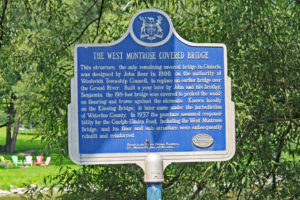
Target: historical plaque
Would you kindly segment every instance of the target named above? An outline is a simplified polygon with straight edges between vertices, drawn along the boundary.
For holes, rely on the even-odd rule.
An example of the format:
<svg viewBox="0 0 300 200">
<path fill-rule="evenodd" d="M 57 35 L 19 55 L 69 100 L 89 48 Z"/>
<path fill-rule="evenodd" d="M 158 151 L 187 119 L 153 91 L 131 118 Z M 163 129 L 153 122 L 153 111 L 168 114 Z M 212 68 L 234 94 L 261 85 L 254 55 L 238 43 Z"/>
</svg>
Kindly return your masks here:
<svg viewBox="0 0 300 200">
<path fill-rule="evenodd" d="M 127 32 L 117 41 L 106 44 L 79 44 L 74 47 L 74 77 L 71 82 L 71 103 L 68 108 L 69 124 L 69 146 L 70 156 L 74 162 L 81 164 L 101 164 L 134 163 L 142 166 L 146 155 L 150 153 L 158 153 L 162 157 L 165 166 L 172 162 L 192 162 L 229 160 L 235 153 L 235 143 L 234 104 L 231 100 L 231 82 L 227 74 L 227 52 L 225 44 L 207 43 L 192 43 L 185 40 L 178 35 L 174 29 L 170 17 L 164 12 L 154 9 L 146 9 L 135 14 L 132 18 Z"/>
</svg>

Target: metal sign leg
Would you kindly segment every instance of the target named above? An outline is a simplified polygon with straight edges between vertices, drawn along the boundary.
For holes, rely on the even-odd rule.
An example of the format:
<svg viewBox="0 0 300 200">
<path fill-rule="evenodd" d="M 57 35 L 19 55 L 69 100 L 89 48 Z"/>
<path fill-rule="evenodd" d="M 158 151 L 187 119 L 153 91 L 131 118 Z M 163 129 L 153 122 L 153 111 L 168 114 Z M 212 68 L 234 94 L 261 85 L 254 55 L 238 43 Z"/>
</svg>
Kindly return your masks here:
<svg viewBox="0 0 300 200">
<path fill-rule="evenodd" d="M 152 184 L 147 184 L 147 200 L 161 200 L 162 198 L 162 184 L 160 183 L 150 183 Z"/>
<path fill-rule="evenodd" d="M 162 198 L 162 184 L 160 184 L 164 181 L 163 168 L 163 161 L 159 154 L 151 153 L 146 157 L 145 164 L 145 175 L 144 180 L 147 184 L 147 200 L 161 200 Z"/>
</svg>

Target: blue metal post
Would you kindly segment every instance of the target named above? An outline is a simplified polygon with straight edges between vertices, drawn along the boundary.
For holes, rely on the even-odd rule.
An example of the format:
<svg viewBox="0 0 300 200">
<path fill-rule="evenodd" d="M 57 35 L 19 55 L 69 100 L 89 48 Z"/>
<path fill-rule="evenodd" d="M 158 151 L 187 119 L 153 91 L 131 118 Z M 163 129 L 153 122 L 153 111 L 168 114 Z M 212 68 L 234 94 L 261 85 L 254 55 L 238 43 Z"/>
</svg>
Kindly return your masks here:
<svg viewBox="0 0 300 200">
<path fill-rule="evenodd" d="M 160 183 L 150 183 L 148 184 L 147 185 L 147 200 L 161 200 L 162 198 L 162 184 Z"/>
</svg>

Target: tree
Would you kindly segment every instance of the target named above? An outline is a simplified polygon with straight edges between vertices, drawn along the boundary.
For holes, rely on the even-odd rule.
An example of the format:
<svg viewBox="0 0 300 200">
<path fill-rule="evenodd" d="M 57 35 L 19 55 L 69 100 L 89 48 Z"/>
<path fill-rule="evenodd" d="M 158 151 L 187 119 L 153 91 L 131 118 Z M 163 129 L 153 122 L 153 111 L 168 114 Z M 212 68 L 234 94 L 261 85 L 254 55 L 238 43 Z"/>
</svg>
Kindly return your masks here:
<svg viewBox="0 0 300 200">
<path fill-rule="evenodd" d="M 139 10 L 150 7 L 161 9 L 170 15 L 176 30 L 183 38 L 193 42 L 205 42 L 226 43 L 228 50 L 228 61 L 229 75 L 232 79 L 233 99 L 236 105 L 236 133 L 237 149 L 235 157 L 231 161 L 206 163 L 174 164 L 168 167 L 165 172 L 165 182 L 163 186 L 163 196 L 168 199 L 299 199 L 299 161 L 300 91 L 300 39 L 299 35 L 300 19 L 300 7 L 295 0 L 243 1 L 236 0 L 228 1 L 185 0 L 161 1 L 156 0 L 106 1 L 99 0 L 81 1 L 42 1 L 25 1 L 21 3 L 10 2 L 7 7 L 10 14 L 22 11 L 24 14 L 21 21 L 19 16 L 10 17 L 5 26 L 1 24 L 1 30 L 10 27 L 10 34 L 1 36 L 1 60 L 5 56 L 5 63 L 1 61 L 2 79 L 6 82 L 11 79 L 5 78 L 3 69 L 14 72 L 19 81 L 14 87 L 7 87 L 9 92 L 14 90 L 20 114 L 28 119 L 34 119 L 36 125 L 40 130 L 41 135 L 50 148 L 58 148 L 67 155 L 67 106 L 70 101 L 70 79 L 73 75 L 73 46 L 77 43 L 102 43 L 114 41 L 122 36 L 127 29 L 130 18 Z M 123 199 L 142 198 L 146 189 L 142 179 L 142 171 L 135 166 L 84 166 L 77 170 L 65 170 L 58 176 L 50 180 L 64 192 L 61 197 L 65 199 L 106 197 L 106 199 Z M 15 68 L 14 62 L 25 66 L 25 71 Z M 6 0 L 4 0 L 1 5 L 4 9 Z M 8 45 L 8 41 L 16 46 Z M 7 102 L 11 96 L 7 95 Z"/>
<path fill-rule="evenodd" d="M 19 79 L 19 70 L 14 65 L 13 61 L 6 57 L 7 54 L 5 49 L 7 44 L 9 43 L 10 37 L 12 35 L 14 35 L 14 33 L 7 24 L 6 18 L 11 14 L 8 10 L 8 1 L 4 0 L 2 3 L 2 10 L 0 24 L 0 52 L 1 56 L 0 61 L 0 81 L 1 85 L 0 96 L 0 106 L 4 109 L 7 114 L 6 123 L 0 127 L 6 126 L 6 144 L 2 148 L 0 145 L 0 151 L 14 152 L 16 139 L 18 134 L 18 123 L 19 119 L 15 109 L 15 101 L 16 99 L 15 92 L 12 91 L 12 87 Z M 12 134 L 12 128 L 13 122 L 15 125 L 13 135 Z"/>
</svg>

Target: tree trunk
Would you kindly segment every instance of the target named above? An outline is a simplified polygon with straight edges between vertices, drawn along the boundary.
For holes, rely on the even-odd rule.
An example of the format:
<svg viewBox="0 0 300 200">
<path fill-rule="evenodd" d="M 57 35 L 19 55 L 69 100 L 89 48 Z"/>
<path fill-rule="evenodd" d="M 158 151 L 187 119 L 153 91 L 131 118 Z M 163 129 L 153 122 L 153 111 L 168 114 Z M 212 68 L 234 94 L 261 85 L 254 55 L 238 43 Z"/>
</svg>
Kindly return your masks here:
<svg viewBox="0 0 300 200">
<path fill-rule="evenodd" d="M 8 112 L 6 127 L 6 138 L 5 151 L 8 152 L 10 151 L 10 144 L 12 139 L 11 134 L 11 130 L 12 122 L 14 111 L 14 106 L 13 99 L 11 99 L 11 101 L 9 105 Z"/>
<path fill-rule="evenodd" d="M 15 113 L 14 106 L 14 101 L 16 97 L 14 93 L 12 93 L 10 98 L 10 102 L 8 108 L 8 113 L 6 127 L 6 137 L 5 152 L 10 152 L 11 148 L 12 137 L 11 132 L 13 121 Z"/>
<path fill-rule="evenodd" d="M 9 153 L 14 153 L 15 151 L 15 147 L 18 133 L 19 127 L 19 118 L 17 113 L 16 112 L 15 117 L 14 123 L 13 136 L 11 142 L 9 146 L 10 146 L 9 149 L 10 150 Z"/>
</svg>

